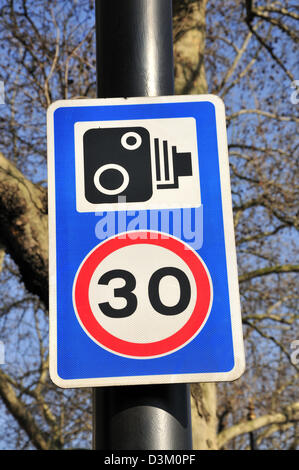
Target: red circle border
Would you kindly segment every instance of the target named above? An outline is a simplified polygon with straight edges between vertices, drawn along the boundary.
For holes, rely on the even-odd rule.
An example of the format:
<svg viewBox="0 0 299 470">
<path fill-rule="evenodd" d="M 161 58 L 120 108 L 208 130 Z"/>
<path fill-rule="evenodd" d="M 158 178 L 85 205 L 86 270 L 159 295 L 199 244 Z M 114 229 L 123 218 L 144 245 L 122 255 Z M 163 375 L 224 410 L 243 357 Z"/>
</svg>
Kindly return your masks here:
<svg viewBox="0 0 299 470">
<path fill-rule="evenodd" d="M 74 281 L 73 298 L 74 307 L 79 321 L 87 333 L 94 341 L 110 351 L 120 355 L 138 358 L 155 357 L 168 354 L 182 347 L 192 339 L 198 333 L 208 316 L 212 301 L 212 284 L 207 268 L 194 250 L 181 241 L 169 235 L 148 231 L 136 231 L 118 235 L 105 241 L 92 250 L 87 256 L 79 268 Z M 89 287 L 91 278 L 95 270 L 102 260 L 118 249 L 134 244 L 153 244 L 167 249 L 178 255 L 188 266 L 193 274 L 197 289 L 197 296 L 194 309 L 189 319 L 182 328 L 170 336 L 158 341 L 147 343 L 140 343 L 125 341 L 111 334 L 98 323 L 91 309 L 89 302 Z"/>
</svg>

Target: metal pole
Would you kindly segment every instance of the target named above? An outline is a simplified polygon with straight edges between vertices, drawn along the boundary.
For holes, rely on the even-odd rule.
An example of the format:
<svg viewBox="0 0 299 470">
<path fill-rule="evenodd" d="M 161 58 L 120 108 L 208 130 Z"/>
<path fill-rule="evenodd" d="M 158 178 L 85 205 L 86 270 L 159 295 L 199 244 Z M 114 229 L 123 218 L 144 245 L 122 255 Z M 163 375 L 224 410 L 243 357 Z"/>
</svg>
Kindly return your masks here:
<svg viewBox="0 0 299 470">
<path fill-rule="evenodd" d="M 174 94 L 173 59 L 172 34 L 172 0 L 108 0 L 96 0 L 96 25 L 98 97 L 160 96 Z"/>
<path fill-rule="evenodd" d="M 172 33 L 172 0 L 96 0 L 97 87 L 98 97 L 122 97 L 172 95 L 174 92 Z M 93 388 L 93 449 L 116 450 L 192 450 L 190 402 L 189 386 L 185 384 L 165 384 L 161 385 L 149 385 Z"/>
<path fill-rule="evenodd" d="M 99 388 L 93 389 L 94 409 L 94 449 L 115 450 L 188 450 L 192 449 L 189 400 L 189 387 L 184 384 L 169 384 L 165 385 L 151 385 Z"/>
</svg>

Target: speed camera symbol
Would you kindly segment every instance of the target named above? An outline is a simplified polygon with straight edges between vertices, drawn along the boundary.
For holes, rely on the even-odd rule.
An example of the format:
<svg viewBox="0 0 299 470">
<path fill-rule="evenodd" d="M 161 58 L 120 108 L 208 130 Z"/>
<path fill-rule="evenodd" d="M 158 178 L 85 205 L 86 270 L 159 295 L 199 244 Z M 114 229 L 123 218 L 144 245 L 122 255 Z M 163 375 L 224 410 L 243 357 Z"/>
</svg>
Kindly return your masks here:
<svg viewBox="0 0 299 470">
<path fill-rule="evenodd" d="M 127 202 L 142 202 L 147 201 L 152 197 L 154 186 L 156 190 L 179 188 L 179 176 L 192 176 L 191 152 L 183 153 L 177 151 L 177 147 L 172 145 L 169 141 L 151 136 L 149 131 L 144 127 L 112 127 L 110 128 L 93 128 L 86 131 L 83 136 L 84 172 L 85 199 L 93 204 L 118 202 L 120 196 L 124 196 Z M 151 138 L 154 144 L 151 151 Z"/>
</svg>

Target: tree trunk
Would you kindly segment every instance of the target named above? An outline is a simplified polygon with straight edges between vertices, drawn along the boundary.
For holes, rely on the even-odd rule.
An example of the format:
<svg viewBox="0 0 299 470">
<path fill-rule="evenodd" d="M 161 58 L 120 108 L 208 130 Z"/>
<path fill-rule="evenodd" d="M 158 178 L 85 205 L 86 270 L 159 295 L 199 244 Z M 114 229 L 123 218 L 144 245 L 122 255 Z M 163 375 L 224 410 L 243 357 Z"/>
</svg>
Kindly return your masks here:
<svg viewBox="0 0 299 470">
<path fill-rule="evenodd" d="M 205 40 L 205 16 L 207 0 L 175 0 L 173 13 L 174 19 L 174 52 L 175 74 L 175 94 L 203 94 L 207 93 L 207 84 L 205 74 L 204 62 Z"/>
<path fill-rule="evenodd" d="M 48 227 L 47 204 L 47 193 L 45 188 L 34 184 L 29 180 L 0 152 L 0 247 L 5 246 L 6 250 L 18 266 L 23 281 L 28 291 L 38 296 L 47 308 L 48 302 Z"/>
<path fill-rule="evenodd" d="M 216 395 L 216 384 L 212 383 L 202 383 L 200 384 L 192 384 L 191 389 L 191 404 L 192 426 L 193 448 L 199 450 L 217 450 L 217 423 L 216 408 L 217 404 Z"/>
</svg>

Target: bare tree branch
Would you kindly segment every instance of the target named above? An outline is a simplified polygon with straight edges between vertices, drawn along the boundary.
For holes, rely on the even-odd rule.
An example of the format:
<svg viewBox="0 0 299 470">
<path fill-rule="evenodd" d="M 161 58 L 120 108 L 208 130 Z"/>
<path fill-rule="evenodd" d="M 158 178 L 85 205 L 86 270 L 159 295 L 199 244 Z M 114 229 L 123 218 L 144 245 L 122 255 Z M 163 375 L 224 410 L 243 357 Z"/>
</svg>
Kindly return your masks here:
<svg viewBox="0 0 299 470">
<path fill-rule="evenodd" d="M 263 416 L 247 421 L 234 425 L 222 431 L 218 435 L 218 445 L 220 449 L 225 445 L 231 440 L 236 437 L 246 433 L 252 432 L 261 428 L 275 424 L 283 424 L 291 422 L 293 423 L 299 420 L 299 402 L 296 402 L 286 407 L 280 412 L 267 414 Z"/>
<path fill-rule="evenodd" d="M 49 446 L 48 445 L 47 439 L 43 432 L 38 425 L 32 415 L 25 403 L 20 399 L 17 396 L 15 392 L 6 375 L 0 368 L 0 395 L 7 408 L 22 428 L 27 434 L 34 446 L 39 450 L 48 450 Z"/>
<path fill-rule="evenodd" d="M 270 266 L 247 272 L 242 275 L 239 276 L 239 282 L 241 283 L 255 278 L 272 274 L 288 273 L 293 272 L 299 272 L 299 265 L 285 264 L 287 265 L 282 265 Z"/>
</svg>

